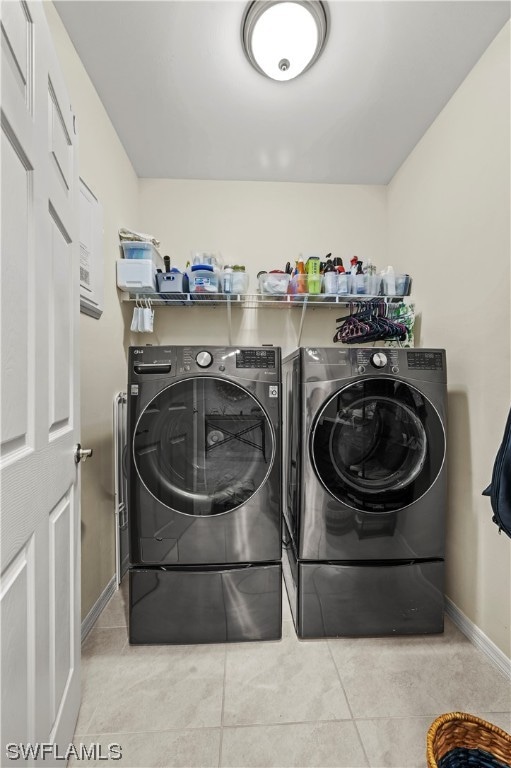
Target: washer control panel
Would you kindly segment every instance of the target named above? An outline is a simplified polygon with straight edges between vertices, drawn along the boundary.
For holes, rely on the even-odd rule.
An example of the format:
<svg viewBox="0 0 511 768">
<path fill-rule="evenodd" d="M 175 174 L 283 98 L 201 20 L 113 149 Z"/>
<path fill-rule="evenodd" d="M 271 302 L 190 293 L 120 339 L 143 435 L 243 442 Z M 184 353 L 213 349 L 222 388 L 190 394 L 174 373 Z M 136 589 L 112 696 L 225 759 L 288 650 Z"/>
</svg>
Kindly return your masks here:
<svg viewBox="0 0 511 768">
<path fill-rule="evenodd" d="M 139 375 L 167 376 L 192 375 L 199 373 L 210 375 L 220 374 L 266 380 L 278 380 L 280 373 L 280 348 L 267 347 L 226 347 L 214 346 L 205 348 L 198 345 L 194 346 L 161 347 L 157 346 L 131 347 L 129 355 L 130 374 Z"/>
</svg>

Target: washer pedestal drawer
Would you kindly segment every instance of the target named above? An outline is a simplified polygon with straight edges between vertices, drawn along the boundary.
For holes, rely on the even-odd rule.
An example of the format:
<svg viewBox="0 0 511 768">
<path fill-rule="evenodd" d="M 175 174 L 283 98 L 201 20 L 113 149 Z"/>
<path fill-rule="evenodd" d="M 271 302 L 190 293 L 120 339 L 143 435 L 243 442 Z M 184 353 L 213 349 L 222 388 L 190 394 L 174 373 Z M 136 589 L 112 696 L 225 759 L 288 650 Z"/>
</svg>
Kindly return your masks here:
<svg viewBox="0 0 511 768">
<path fill-rule="evenodd" d="M 281 638 L 282 584 L 281 562 L 262 565 L 165 568 L 131 568 L 129 575 L 129 639 L 131 644 L 181 644 L 275 640 Z"/>
</svg>

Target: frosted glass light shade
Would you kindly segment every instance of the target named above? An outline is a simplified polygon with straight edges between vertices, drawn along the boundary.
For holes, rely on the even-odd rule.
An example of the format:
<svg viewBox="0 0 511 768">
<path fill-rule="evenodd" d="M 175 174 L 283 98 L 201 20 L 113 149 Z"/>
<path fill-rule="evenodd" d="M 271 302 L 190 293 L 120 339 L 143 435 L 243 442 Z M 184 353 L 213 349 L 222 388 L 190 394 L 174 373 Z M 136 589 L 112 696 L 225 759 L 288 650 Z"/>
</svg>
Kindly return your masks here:
<svg viewBox="0 0 511 768">
<path fill-rule="evenodd" d="M 318 0 L 255 0 L 247 7 L 242 26 L 242 36 L 245 53 L 255 68 L 272 79 L 283 81 L 293 79 L 310 67 L 318 57 L 325 42 L 327 30 L 327 20 L 324 4 Z"/>
</svg>

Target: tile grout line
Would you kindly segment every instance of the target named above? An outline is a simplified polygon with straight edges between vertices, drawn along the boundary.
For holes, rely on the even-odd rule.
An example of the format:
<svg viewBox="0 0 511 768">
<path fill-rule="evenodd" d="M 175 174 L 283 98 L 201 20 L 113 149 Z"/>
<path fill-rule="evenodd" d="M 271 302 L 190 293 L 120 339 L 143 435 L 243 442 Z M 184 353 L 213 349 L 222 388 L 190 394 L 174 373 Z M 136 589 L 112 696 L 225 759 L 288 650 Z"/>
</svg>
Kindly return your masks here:
<svg viewBox="0 0 511 768">
<path fill-rule="evenodd" d="M 90 725 L 92 722 L 97 710 L 99 706 L 99 702 L 94 708 L 88 721 L 83 733 L 78 735 L 85 736 L 89 735 L 90 731 Z M 123 653 L 125 648 L 129 640 L 126 638 L 119 652 L 120 657 Z M 82 695 L 80 695 L 80 699 L 82 699 Z"/>
<path fill-rule="evenodd" d="M 270 722 L 248 723 L 218 726 L 219 725 L 203 725 L 187 727 L 183 727 L 177 726 L 154 730 L 114 731 L 106 731 L 98 734 L 95 730 L 93 733 L 101 736 L 105 736 L 113 734 L 119 735 L 136 734 L 148 734 L 174 732 L 179 732 L 183 731 L 190 732 L 206 730 L 232 730 L 248 728 L 284 727 L 288 726 L 311 725 L 338 723 L 346 723 L 351 722 L 351 718 L 334 718 L 327 720 L 300 720 L 281 722 Z M 352 718 L 354 723 L 361 722 L 386 721 L 393 720 L 426 720 L 437 717 L 438 713 L 431 713 L 420 715 L 384 716 L 367 716 Z M 509 715 L 508 711 L 501 711 L 499 712 L 490 712 L 486 714 Z M 89 734 L 82 732 L 74 734 L 78 736 L 88 736 Z"/>
<path fill-rule="evenodd" d="M 151 736 L 156 734 L 189 732 L 192 733 L 199 731 L 219 731 L 221 727 L 217 725 L 215 726 L 178 727 L 171 728 L 173 727 L 153 730 L 133 730 L 127 731 L 111 730 L 103 732 L 93 731 L 91 734 L 83 733 L 76 734 L 76 736 L 84 737 L 88 737 L 92 735 L 100 737 L 110 737 L 114 735 L 121 737 L 131 735 L 147 735 Z"/>
<path fill-rule="evenodd" d="M 327 637 L 327 645 L 330 656 L 338 677 L 340 685 L 344 695 L 351 718 L 351 721 L 355 728 L 357 735 L 367 766 L 371 765 L 366 751 L 363 742 L 357 723 L 353 715 L 353 711 L 349 701 L 349 699 L 343 684 L 340 672 L 335 660 L 330 643 Z"/>
<path fill-rule="evenodd" d="M 223 750 L 223 741 L 224 719 L 225 690 L 226 684 L 227 658 L 227 644 L 226 642 L 224 652 L 224 673 L 223 677 L 222 700 L 221 710 L 220 733 L 219 751 L 218 762 L 218 768 L 220 768 L 222 764 Z"/>
<path fill-rule="evenodd" d="M 328 720 L 303 720 L 271 722 L 249 723 L 230 725 L 225 725 L 223 729 L 233 730 L 251 728 L 271 728 L 308 725 L 312 726 L 321 725 L 327 725 L 337 723 L 348 723 L 352 721 L 348 718 L 344 719 L 340 718 L 336 718 Z"/>
<path fill-rule="evenodd" d="M 84 729 L 83 733 L 78 734 L 80 737 L 89 735 L 89 728 L 90 724 L 92 721 L 97 709 L 99 705 L 98 703 L 93 709 L 93 710 L 89 719 Z M 76 733 L 73 737 L 73 742 L 76 737 Z"/>
<path fill-rule="evenodd" d="M 101 625 L 97 626 L 99 625 L 95 624 L 91 631 L 95 629 L 97 630 L 101 630 L 122 629 L 127 629 L 127 625 L 124 623 L 122 624 L 105 626 Z"/>
</svg>

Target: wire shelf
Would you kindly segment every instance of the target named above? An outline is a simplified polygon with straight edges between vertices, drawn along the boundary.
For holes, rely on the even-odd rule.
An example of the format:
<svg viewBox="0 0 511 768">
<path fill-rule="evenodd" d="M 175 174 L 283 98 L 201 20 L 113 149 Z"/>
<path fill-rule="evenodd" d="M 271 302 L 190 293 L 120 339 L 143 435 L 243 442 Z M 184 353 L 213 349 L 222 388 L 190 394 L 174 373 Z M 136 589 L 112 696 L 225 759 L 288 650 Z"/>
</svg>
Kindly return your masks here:
<svg viewBox="0 0 511 768">
<path fill-rule="evenodd" d="M 150 302 L 153 307 L 162 306 L 222 306 L 241 307 L 245 309 L 274 308 L 308 307 L 312 308 L 321 307 L 348 307 L 356 303 L 374 300 L 383 300 L 387 302 L 400 302 L 407 298 L 403 296 L 379 296 L 363 294 L 359 295 L 313 294 L 258 294 L 188 293 L 163 293 L 143 291 L 134 293 L 125 293 L 121 296 L 123 301 L 132 302 Z"/>
</svg>

